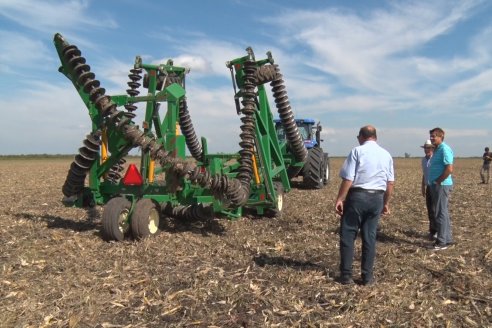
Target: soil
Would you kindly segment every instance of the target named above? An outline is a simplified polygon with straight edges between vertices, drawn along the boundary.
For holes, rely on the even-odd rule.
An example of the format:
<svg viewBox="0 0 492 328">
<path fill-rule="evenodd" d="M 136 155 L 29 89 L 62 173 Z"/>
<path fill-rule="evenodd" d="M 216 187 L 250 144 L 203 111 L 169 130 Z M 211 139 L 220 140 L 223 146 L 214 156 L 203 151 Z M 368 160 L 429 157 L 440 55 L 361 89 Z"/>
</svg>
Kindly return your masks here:
<svg viewBox="0 0 492 328">
<path fill-rule="evenodd" d="M 453 190 L 450 205 L 455 245 L 444 251 L 428 250 L 426 209 L 420 190 L 420 158 L 395 159 L 397 178 L 390 214 L 381 220 L 375 269 L 376 284 L 372 286 L 341 285 L 335 281 L 338 271 L 338 219 L 333 209 L 340 181 L 337 174 L 344 159 L 334 157 L 331 161 L 331 182 L 322 190 L 295 189 L 285 195 L 283 215 L 278 218 L 256 218 L 248 216 L 234 221 L 218 218 L 205 222 L 190 224 L 167 218 L 162 232 L 153 238 L 140 241 L 106 242 L 100 236 L 101 207 L 90 210 L 63 207 L 61 189 L 71 161 L 67 159 L 0 160 L 0 311 L 0 327 L 492 327 L 492 243 L 491 186 L 479 183 L 480 159 L 456 159 Z M 358 239 L 355 266 L 355 272 L 359 271 L 360 243 Z"/>
</svg>

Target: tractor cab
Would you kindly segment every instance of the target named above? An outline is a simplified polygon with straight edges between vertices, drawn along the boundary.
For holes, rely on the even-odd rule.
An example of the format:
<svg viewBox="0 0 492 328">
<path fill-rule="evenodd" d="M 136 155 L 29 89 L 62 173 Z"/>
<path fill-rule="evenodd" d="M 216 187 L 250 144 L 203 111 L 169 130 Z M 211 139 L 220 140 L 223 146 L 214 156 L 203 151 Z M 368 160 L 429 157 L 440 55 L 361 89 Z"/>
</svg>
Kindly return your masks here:
<svg viewBox="0 0 492 328">
<path fill-rule="evenodd" d="M 317 125 L 314 119 L 296 119 L 295 121 L 302 138 L 304 142 L 305 147 L 308 149 L 319 146 L 321 141 L 320 138 L 321 126 L 318 121 Z M 280 142 L 284 142 L 286 139 L 285 131 L 283 127 L 280 119 L 274 119 L 277 136 Z"/>
</svg>

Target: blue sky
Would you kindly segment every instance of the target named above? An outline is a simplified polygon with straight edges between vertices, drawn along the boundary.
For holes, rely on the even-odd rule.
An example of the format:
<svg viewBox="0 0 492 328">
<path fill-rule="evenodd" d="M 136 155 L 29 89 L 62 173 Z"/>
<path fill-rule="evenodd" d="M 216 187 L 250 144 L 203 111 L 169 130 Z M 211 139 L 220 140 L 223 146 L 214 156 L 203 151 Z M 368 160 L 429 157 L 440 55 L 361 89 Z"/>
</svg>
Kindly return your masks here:
<svg viewBox="0 0 492 328">
<path fill-rule="evenodd" d="M 0 154 L 33 154 L 38 153 L 75 154 L 92 126 L 86 109 L 69 80 L 58 72 L 59 60 L 52 42 L 54 33 L 60 33 L 71 43 L 77 45 L 108 94 L 125 94 L 128 71 L 133 65 L 136 55 L 141 55 L 146 63 L 160 63 L 172 58 L 177 65 L 192 69 L 187 78 L 187 97 L 190 111 L 197 134 L 208 138 L 210 152 L 236 152 L 238 148 L 240 122 L 235 109 L 230 74 L 224 62 L 245 55 L 245 47 L 252 46 L 257 58 L 264 58 L 267 51 L 271 51 L 283 74 L 290 101 L 296 117 L 315 118 L 323 123 L 324 149 L 333 156 L 345 156 L 356 143 L 356 134 L 361 126 L 372 123 L 378 130 L 379 142 L 394 156 L 403 156 L 405 152 L 415 156 L 424 155 L 420 147 L 428 137 L 429 129 L 440 125 L 446 132 L 445 140 L 454 150 L 456 156 L 481 156 L 484 146 L 492 146 L 492 2 L 475 0 L 374 1 L 238 0 L 225 1 L 75 0 L 66 1 L 0 0 L 0 108 L 3 125 L 0 131 Z"/>
</svg>

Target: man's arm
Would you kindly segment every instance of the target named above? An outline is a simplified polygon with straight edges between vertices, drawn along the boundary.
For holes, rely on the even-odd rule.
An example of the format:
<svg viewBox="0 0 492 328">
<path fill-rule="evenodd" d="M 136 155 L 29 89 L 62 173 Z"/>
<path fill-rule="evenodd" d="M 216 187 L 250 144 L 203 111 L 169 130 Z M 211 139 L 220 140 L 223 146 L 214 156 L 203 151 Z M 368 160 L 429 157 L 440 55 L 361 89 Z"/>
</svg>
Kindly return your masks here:
<svg viewBox="0 0 492 328">
<path fill-rule="evenodd" d="M 384 196 L 384 203 L 382 214 L 390 214 L 389 203 L 391 197 L 393 192 L 394 186 L 394 181 L 388 181 L 387 183 L 387 187 Z"/>
<path fill-rule="evenodd" d="M 353 182 L 351 180 L 343 179 L 340 186 L 337 199 L 336 201 L 335 208 L 336 213 L 340 215 L 343 215 L 344 206 L 344 202 L 348 193 L 349 190 L 352 185 Z"/>
<path fill-rule="evenodd" d="M 439 185 L 451 174 L 452 174 L 453 170 L 453 164 L 449 164 L 447 165 L 446 165 L 444 170 L 443 172 L 435 181 L 436 184 Z"/>
<path fill-rule="evenodd" d="M 422 196 L 426 197 L 425 196 L 426 184 L 425 180 L 424 175 L 422 175 L 422 179 L 421 188 Z"/>
</svg>

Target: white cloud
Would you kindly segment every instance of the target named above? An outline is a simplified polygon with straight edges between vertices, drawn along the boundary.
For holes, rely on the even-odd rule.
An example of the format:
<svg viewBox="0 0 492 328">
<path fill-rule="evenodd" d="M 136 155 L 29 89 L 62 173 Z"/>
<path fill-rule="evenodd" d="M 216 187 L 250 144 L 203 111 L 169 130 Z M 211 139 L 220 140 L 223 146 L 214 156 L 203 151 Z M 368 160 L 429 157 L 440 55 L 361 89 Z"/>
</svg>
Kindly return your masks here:
<svg viewBox="0 0 492 328">
<path fill-rule="evenodd" d="M 190 64 L 191 72 L 199 72 L 198 77 L 205 74 L 222 76 L 223 77 L 230 77 L 229 69 L 226 66 L 226 61 L 247 55 L 247 53 L 237 46 L 226 42 L 214 40 L 201 40 L 191 41 L 178 47 L 178 50 L 184 54 L 180 59 L 188 58 Z"/>
<path fill-rule="evenodd" d="M 387 150 L 395 157 L 403 157 L 405 152 L 418 157 L 423 156 L 421 146 L 429 136 L 429 130 L 435 126 L 424 128 L 396 128 L 388 126 L 377 126 L 378 139 L 378 143 Z M 488 142 L 483 140 L 490 139 L 491 133 L 485 129 L 449 129 L 445 128 L 446 135 L 445 140 L 454 150 L 455 156 L 480 156 L 483 148 Z M 324 134 L 322 131 L 322 139 L 324 139 L 323 148 L 333 156 L 345 156 L 349 153 L 350 149 L 358 145 L 357 141 L 355 137 L 359 130 L 358 126 L 353 128 L 329 128 Z"/>
<path fill-rule="evenodd" d="M 476 1 L 457 2 L 453 3 L 440 1 L 438 2 L 393 2 L 391 7 L 362 14 L 331 9 L 319 12 L 307 11 L 298 11 L 282 15 L 271 21 L 279 25 L 284 33 L 283 39 L 291 43 L 294 39 L 299 46 L 307 45 L 312 51 L 312 60 L 308 61 L 309 65 L 335 77 L 344 85 L 358 91 L 383 94 L 407 93 L 407 89 L 418 86 L 422 79 L 417 68 L 427 68 L 424 73 L 428 75 L 434 71 L 444 71 L 445 66 L 449 73 L 450 66 L 440 65 L 438 61 L 426 61 L 426 57 L 419 57 L 419 60 L 412 60 L 414 53 L 427 43 L 455 28 L 456 24 L 468 18 L 472 9 L 477 5 Z"/>
<path fill-rule="evenodd" d="M 0 14 L 22 26 L 38 31 L 47 32 L 51 32 L 59 28 L 64 28 L 73 29 L 89 27 L 104 28 L 113 28 L 117 27 L 117 23 L 110 16 L 102 17 L 99 15 L 95 17 L 87 12 L 89 7 L 90 2 L 85 0 L 74 0 L 66 1 L 46 0 L 42 1 L 30 0 L 2 0 L 0 3 Z"/>
<path fill-rule="evenodd" d="M 51 54 L 43 42 L 20 33 L 4 31 L 0 30 L 0 38 L 3 42 L 0 42 L 0 61 L 3 67 L 2 71 L 11 73 L 18 71 L 19 74 L 29 76 L 27 68 L 32 69 L 32 68 L 41 69 L 46 67 L 40 64 L 44 62 L 53 60 Z"/>
<path fill-rule="evenodd" d="M 77 93 L 71 85 L 62 86 L 32 81 L 30 86 L 21 92 L 15 91 L 0 98 L 0 107 L 2 119 L 9 124 L 4 124 L 0 130 L 0 139 L 7 141 L 0 144 L 0 154 L 28 154 L 51 153 L 76 153 L 87 133 L 91 131 L 91 124 L 87 110 Z"/>
<path fill-rule="evenodd" d="M 458 113 L 461 112 L 471 114 L 478 111 L 483 113 L 484 105 L 485 104 L 490 101 L 490 97 L 492 94 L 492 69 L 488 69 L 466 79 L 461 80 L 448 86 L 444 91 L 436 94 L 432 97 L 422 100 L 423 104 L 430 108 L 433 108 L 436 113 L 443 113 L 451 111 Z"/>
<path fill-rule="evenodd" d="M 283 10 L 278 16 L 259 19 L 257 14 L 254 22 L 262 32 L 261 22 L 268 23 L 268 33 L 262 34 L 262 42 L 255 36 L 238 36 L 226 29 L 219 35 L 210 34 L 195 26 L 179 31 L 149 16 L 144 25 L 133 26 L 132 36 L 139 35 L 144 40 L 159 38 L 159 47 L 140 48 L 145 41 L 138 40 L 135 50 L 144 54 L 145 62 L 156 62 L 155 49 L 168 56 L 159 63 L 172 59 L 175 65 L 192 68 L 187 80 L 187 94 L 190 110 L 197 133 L 208 138 L 211 151 L 237 151 L 240 121 L 235 109 L 230 73 L 224 62 L 246 55 L 245 46 L 252 45 L 258 60 L 270 49 L 283 74 L 290 101 L 296 117 L 313 117 L 322 120 L 326 149 L 334 155 L 345 155 L 356 142 L 354 137 L 360 124 L 375 123 L 380 133 L 380 141 L 396 155 L 420 152 L 418 147 L 427 136 L 429 130 L 420 126 L 442 124 L 446 129 L 450 144 L 462 155 L 476 155 L 473 146 L 483 150 L 482 140 L 489 137 L 486 120 L 492 118 L 492 65 L 492 29 L 489 21 L 473 27 L 473 34 L 468 30 L 459 30 L 465 24 L 475 24 L 473 17 L 485 2 L 481 1 L 389 1 L 361 9 L 344 10 L 328 7 L 324 10 Z M 121 43 L 124 26 L 115 34 L 105 28 L 117 28 L 122 8 L 109 12 L 94 1 L 76 0 L 66 1 L 0 0 L 0 18 L 9 21 L 0 32 L 0 71 L 3 75 L 16 74 L 27 90 L 3 93 L 0 102 L 3 117 L 13 124 L 0 134 L 1 140 L 7 140 L 27 124 L 34 127 L 18 138 L 18 152 L 43 152 L 27 140 L 42 140 L 40 145 L 56 152 L 75 152 L 91 127 L 86 108 L 69 82 L 65 80 L 63 84 L 53 78 L 58 72 L 46 73 L 58 61 L 45 36 L 47 32 L 62 31 L 69 42 L 78 46 L 109 95 L 125 93 L 128 71 L 134 64 L 127 53 L 133 45 Z M 437 53 L 443 40 L 454 39 L 454 32 L 461 39 L 446 53 Z M 103 30 L 108 41 L 101 44 L 92 44 Z M 417 114 L 411 115 L 415 109 L 424 116 L 419 122 Z M 0 153 L 12 152 L 3 145 Z M 245 15 L 244 23 L 250 23 Z"/>
<path fill-rule="evenodd" d="M 101 81 L 101 86 L 105 88 L 107 92 L 106 93 L 111 95 L 118 94 L 126 94 L 126 89 L 128 89 L 127 83 L 130 81 L 128 75 L 130 71 L 134 66 L 133 62 L 126 63 L 113 57 L 105 58 L 99 59 L 98 65 L 91 70 L 96 74 L 96 78 Z M 140 80 L 141 85 L 143 80 Z"/>
<path fill-rule="evenodd" d="M 196 56 L 188 55 L 180 55 L 182 56 L 178 56 L 173 59 L 174 63 L 174 65 L 183 67 L 187 68 L 191 68 L 193 73 L 196 72 L 203 73 L 212 72 L 211 63 L 206 60 L 205 58 Z M 161 61 L 161 63 L 163 62 L 165 61 Z"/>
</svg>

